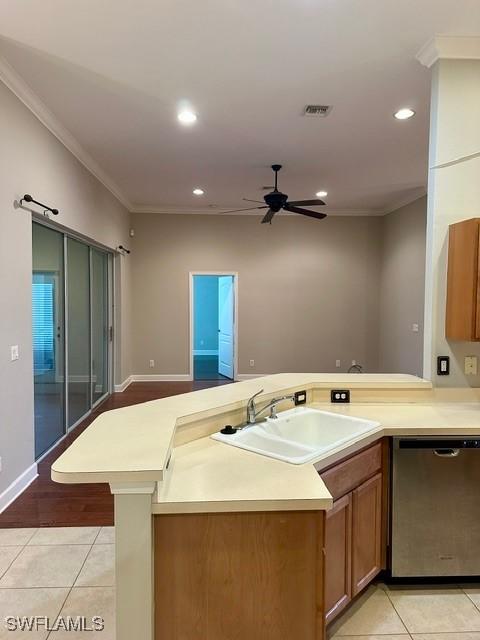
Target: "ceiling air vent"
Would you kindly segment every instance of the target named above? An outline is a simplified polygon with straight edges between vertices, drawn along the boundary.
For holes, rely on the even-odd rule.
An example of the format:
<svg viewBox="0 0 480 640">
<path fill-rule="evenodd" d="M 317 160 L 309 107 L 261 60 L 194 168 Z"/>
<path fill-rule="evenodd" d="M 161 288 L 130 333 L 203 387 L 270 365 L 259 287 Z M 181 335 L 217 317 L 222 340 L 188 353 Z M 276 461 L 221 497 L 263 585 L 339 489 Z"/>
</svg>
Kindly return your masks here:
<svg viewBox="0 0 480 640">
<path fill-rule="evenodd" d="M 326 105 L 307 105 L 304 110 L 304 115 L 311 117 L 326 117 L 330 112 L 332 110 L 332 106 Z"/>
</svg>

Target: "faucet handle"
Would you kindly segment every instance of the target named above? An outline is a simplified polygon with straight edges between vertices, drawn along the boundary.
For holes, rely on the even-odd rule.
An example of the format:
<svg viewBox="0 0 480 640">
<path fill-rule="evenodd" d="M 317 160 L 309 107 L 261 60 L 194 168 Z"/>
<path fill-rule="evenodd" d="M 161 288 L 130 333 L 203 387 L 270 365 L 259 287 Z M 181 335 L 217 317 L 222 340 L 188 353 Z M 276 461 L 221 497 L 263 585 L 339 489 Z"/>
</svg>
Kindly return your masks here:
<svg viewBox="0 0 480 640">
<path fill-rule="evenodd" d="M 263 388 L 257 392 L 250 397 L 249 401 L 251 401 L 258 396 L 264 392 L 264 390 Z"/>
</svg>

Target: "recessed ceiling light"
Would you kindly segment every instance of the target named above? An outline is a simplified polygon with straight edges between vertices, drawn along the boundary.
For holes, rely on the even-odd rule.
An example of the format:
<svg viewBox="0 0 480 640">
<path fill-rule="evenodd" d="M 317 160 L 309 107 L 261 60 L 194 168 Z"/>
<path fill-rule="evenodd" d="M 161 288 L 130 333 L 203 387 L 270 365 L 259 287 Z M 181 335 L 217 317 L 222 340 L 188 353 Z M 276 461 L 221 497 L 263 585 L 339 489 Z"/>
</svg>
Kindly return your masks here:
<svg viewBox="0 0 480 640">
<path fill-rule="evenodd" d="M 180 111 L 177 116 L 179 121 L 183 124 L 187 125 L 192 124 L 197 121 L 197 115 L 192 111 L 187 109 L 183 109 L 185 110 Z"/>
<path fill-rule="evenodd" d="M 319 190 L 321 191 L 316 192 L 316 196 L 320 198 L 322 197 L 326 197 L 328 194 L 328 192 L 324 190 Z"/>
<path fill-rule="evenodd" d="M 193 190 L 193 194 L 199 196 L 204 195 L 204 190 L 200 188 L 196 188 L 194 189 Z"/>
<path fill-rule="evenodd" d="M 415 111 L 409 108 L 403 108 L 399 110 L 394 114 L 395 118 L 399 120 L 405 120 L 410 118 L 414 116 L 415 115 Z"/>
</svg>

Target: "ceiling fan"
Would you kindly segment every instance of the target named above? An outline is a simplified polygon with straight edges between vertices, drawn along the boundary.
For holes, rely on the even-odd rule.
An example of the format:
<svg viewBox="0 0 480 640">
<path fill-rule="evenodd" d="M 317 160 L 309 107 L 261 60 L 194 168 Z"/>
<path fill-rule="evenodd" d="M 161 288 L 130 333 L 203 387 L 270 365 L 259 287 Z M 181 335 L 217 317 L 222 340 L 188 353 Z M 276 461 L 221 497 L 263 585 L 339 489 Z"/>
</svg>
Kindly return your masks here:
<svg viewBox="0 0 480 640">
<path fill-rule="evenodd" d="M 266 204 L 261 206 L 223 212 L 228 213 L 265 209 L 269 209 L 268 210 L 262 220 L 262 224 L 267 223 L 271 223 L 275 214 L 282 210 L 318 219 L 326 218 L 326 214 L 305 209 L 300 207 L 307 206 L 314 206 L 325 205 L 325 202 L 319 199 L 315 199 L 292 201 L 288 201 L 288 195 L 283 193 L 278 190 L 277 185 L 278 173 L 283 166 L 278 164 L 273 164 L 271 167 L 275 174 L 275 182 L 273 190 L 264 196 L 264 200 Z M 262 202 L 258 201 L 249 200 L 245 198 L 245 200 L 253 202 Z"/>
</svg>

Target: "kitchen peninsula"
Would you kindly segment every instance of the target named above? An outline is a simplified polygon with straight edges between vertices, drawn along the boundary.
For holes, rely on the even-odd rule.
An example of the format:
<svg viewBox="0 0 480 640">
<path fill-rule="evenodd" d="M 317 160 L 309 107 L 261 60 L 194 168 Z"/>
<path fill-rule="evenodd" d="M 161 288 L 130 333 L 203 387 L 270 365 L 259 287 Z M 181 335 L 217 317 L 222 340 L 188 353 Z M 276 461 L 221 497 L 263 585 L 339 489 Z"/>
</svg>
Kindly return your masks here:
<svg viewBox="0 0 480 640">
<path fill-rule="evenodd" d="M 191 638 L 222 640 L 242 638 L 323 640 L 325 626 L 386 566 L 390 436 L 404 435 L 480 435 L 480 416 L 474 391 L 434 390 L 430 382 L 410 375 L 351 374 L 280 374 L 113 410 L 100 415 L 52 466 L 52 479 L 63 483 L 108 482 L 115 497 L 117 621 L 117 640 L 172 640 Z M 294 465 L 225 444 L 208 437 L 228 424 L 244 423 L 247 400 L 262 388 L 261 401 L 306 390 L 307 406 L 376 421 L 380 426 L 331 450 L 310 463 Z M 330 404 L 331 389 L 350 389 L 351 404 Z M 278 409 L 289 409 L 291 405 L 287 400 Z"/>
</svg>

